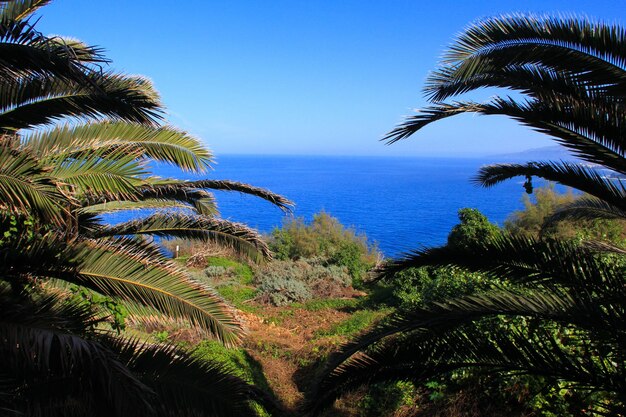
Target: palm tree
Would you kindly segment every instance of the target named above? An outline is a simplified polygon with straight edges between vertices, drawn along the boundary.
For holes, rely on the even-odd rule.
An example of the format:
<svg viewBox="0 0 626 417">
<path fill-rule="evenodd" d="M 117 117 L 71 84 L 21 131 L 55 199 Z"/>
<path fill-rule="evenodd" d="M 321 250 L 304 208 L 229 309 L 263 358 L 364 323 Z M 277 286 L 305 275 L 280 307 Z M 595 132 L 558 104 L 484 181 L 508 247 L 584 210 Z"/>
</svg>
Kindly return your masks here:
<svg viewBox="0 0 626 417">
<path fill-rule="evenodd" d="M 344 393 L 370 382 L 404 379 L 422 381 L 459 370 L 476 370 L 491 375 L 523 374 L 540 376 L 569 389 L 582 398 L 578 412 L 616 415 L 626 413 L 626 347 L 624 271 L 620 250 L 604 244 L 601 248 L 616 253 L 617 261 L 598 254 L 589 247 L 569 243 L 506 235 L 466 247 L 443 247 L 415 251 L 385 266 L 380 277 L 391 280 L 397 271 L 426 265 L 451 267 L 467 271 L 477 271 L 513 284 L 476 295 L 466 296 L 400 313 L 348 344 L 331 357 L 310 396 L 309 409 L 319 412 Z M 555 218 L 625 217 L 626 197 L 623 181 L 605 177 L 603 169 L 626 175 L 624 119 L 626 115 L 626 31 L 618 26 L 571 18 L 555 18 L 517 15 L 487 19 L 468 28 L 449 49 L 440 68 L 430 76 L 425 91 L 433 105 L 402 123 L 384 138 L 390 143 L 406 138 L 433 121 L 464 113 L 505 115 L 549 135 L 592 166 L 565 162 L 530 162 L 526 164 L 501 164 L 482 168 L 476 181 L 486 187 L 516 176 L 543 178 L 582 190 L 590 195 L 556 214 Z M 516 97 L 498 96 L 485 102 L 443 100 L 484 87 L 506 88 L 517 93 Z M 493 320 L 504 315 L 509 321 Z"/>
<path fill-rule="evenodd" d="M 157 93 L 146 79 L 105 72 L 101 66 L 107 63 L 100 50 L 70 39 L 45 37 L 36 30 L 29 16 L 47 0 L 16 0 L 0 3 L 0 225 L 3 237 L 0 241 L 0 302 L 5 313 L 0 324 L 2 359 L 0 375 L 0 407 L 4 413 L 35 415 L 126 415 L 130 413 L 164 415 L 256 415 L 250 401 L 271 404 L 259 391 L 216 364 L 198 362 L 180 349 L 139 345 L 136 341 L 121 339 L 95 325 L 104 319 L 98 312 L 70 302 L 58 290 L 64 283 L 77 284 L 123 301 L 133 312 L 154 312 L 189 321 L 210 336 L 231 345 L 239 341 L 243 331 L 232 310 L 209 288 L 197 282 L 163 256 L 158 247 L 143 236 L 182 237 L 212 241 L 233 246 L 254 259 L 267 259 L 271 254 L 256 232 L 242 225 L 218 219 L 214 199 L 207 189 L 233 190 L 261 197 L 286 210 L 292 202 L 263 189 L 230 181 L 185 181 L 151 177 L 148 162 L 157 161 L 195 172 L 205 172 L 210 168 L 211 156 L 195 137 L 162 123 L 162 107 Z M 174 213 L 157 212 L 144 218 L 112 226 L 103 223 L 101 214 L 117 210 L 177 207 Z"/>
</svg>

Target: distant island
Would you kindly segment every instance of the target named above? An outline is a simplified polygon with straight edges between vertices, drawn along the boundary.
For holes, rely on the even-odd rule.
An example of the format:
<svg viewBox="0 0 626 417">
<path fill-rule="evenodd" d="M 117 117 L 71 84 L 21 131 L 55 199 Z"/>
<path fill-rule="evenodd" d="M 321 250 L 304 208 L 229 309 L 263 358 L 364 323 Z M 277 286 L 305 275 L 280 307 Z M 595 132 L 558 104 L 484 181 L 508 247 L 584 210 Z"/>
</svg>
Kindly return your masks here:
<svg viewBox="0 0 626 417">
<path fill-rule="evenodd" d="M 566 160 L 570 161 L 579 159 L 567 151 L 567 149 L 560 145 L 549 146 L 529 149 L 524 151 L 512 153 L 490 155 L 489 158 L 494 158 L 512 160 L 522 160 L 526 161 L 537 160 Z"/>
</svg>

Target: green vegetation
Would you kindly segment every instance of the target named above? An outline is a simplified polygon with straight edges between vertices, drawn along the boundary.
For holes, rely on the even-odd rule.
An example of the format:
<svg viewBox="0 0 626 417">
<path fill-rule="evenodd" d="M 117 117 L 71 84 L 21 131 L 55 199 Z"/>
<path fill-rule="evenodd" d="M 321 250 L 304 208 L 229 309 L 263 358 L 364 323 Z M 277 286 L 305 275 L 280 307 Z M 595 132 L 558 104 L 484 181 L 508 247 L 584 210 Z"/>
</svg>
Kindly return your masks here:
<svg viewBox="0 0 626 417">
<path fill-rule="evenodd" d="M 323 264 L 341 266 L 346 268 L 353 279 L 358 282 L 363 279 L 366 272 L 375 265 L 379 258 L 376 247 L 368 243 L 365 235 L 359 235 L 352 229 L 347 229 L 335 218 L 324 212 L 315 215 L 311 224 L 306 224 L 302 218 L 290 219 L 280 229 L 276 229 L 271 233 L 270 247 L 278 260 L 293 260 L 314 258 L 319 258 Z"/>
<path fill-rule="evenodd" d="M 513 233 L 522 233 L 535 237 L 549 237 L 576 241 L 581 242 L 590 240 L 607 241 L 623 247 L 626 242 L 625 224 L 624 220 L 617 218 L 578 218 L 570 219 L 566 218 L 552 217 L 556 213 L 567 207 L 583 202 L 590 197 L 582 195 L 575 195 L 571 190 L 564 194 L 555 193 L 553 183 L 545 187 L 537 188 L 534 193 L 534 203 L 527 194 L 523 196 L 524 210 L 513 213 L 505 224 L 505 229 Z"/>
<path fill-rule="evenodd" d="M 483 389 L 495 381 L 499 389 L 484 389 L 482 394 L 496 403 L 504 387 L 521 375 L 516 386 L 536 415 L 623 415 L 626 411 L 626 335 L 623 327 L 626 295 L 624 283 L 623 249 L 611 243 L 580 241 L 586 237 L 622 239 L 623 229 L 609 234 L 583 228 L 602 219 L 626 219 L 626 195 L 621 181 L 603 174 L 609 170 L 626 176 L 623 129 L 626 34 L 621 27 L 572 18 L 551 18 L 519 15 L 487 19 L 467 29 L 446 54 L 440 68 L 431 75 L 425 90 L 433 105 L 410 118 L 387 135 L 389 143 L 405 139 L 432 122 L 463 113 L 506 115 L 551 136 L 589 164 L 583 165 L 565 161 L 494 165 L 481 168 L 476 182 L 488 187 L 517 176 L 525 177 L 524 189 L 531 193 L 533 175 L 588 193 L 584 197 L 549 210 L 549 191 L 540 195 L 538 203 L 511 222 L 517 228 L 533 228 L 541 222 L 543 227 L 523 233 L 494 233 L 475 212 L 465 211 L 465 224 L 452 231 L 483 229 L 487 234 L 460 233 L 470 240 L 453 238 L 446 247 L 416 250 L 407 258 L 386 264 L 380 276 L 392 283 L 404 271 L 422 267 L 442 268 L 476 274 L 503 284 L 467 295 L 454 294 L 466 290 L 453 285 L 450 298 L 419 305 L 401 311 L 336 351 L 309 393 L 309 412 L 318 413 L 332 405 L 338 398 L 362 386 L 381 382 L 406 380 L 426 384 L 438 378 L 474 378 Z M 512 96 L 494 97 L 485 102 L 445 100 L 485 87 L 507 88 L 517 93 Z M 575 235 L 565 237 L 564 222 L 554 231 L 549 227 L 563 221 L 573 222 Z"/>
<path fill-rule="evenodd" d="M 211 410 L 219 414 L 256 415 L 250 401 L 257 398 L 251 385 L 213 363 L 196 361 L 185 349 L 167 344 L 147 344 L 121 335 L 127 320 L 157 319 L 181 322 L 226 345 L 239 343 L 243 329 L 234 312 L 209 288 L 198 283 L 164 256 L 151 238 L 179 237 L 229 246 L 243 255 L 255 260 L 270 256 L 268 248 L 258 234 L 244 226 L 215 218 L 215 203 L 206 189 L 224 189 L 259 196 L 286 210 L 291 202 L 266 190 L 230 181 L 201 180 L 192 182 L 156 177 L 150 172 L 151 162 L 165 163 L 190 172 L 204 173 L 211 167 L 212 155 L 196 137 L 163 123 L 164 111 L 158 95 L 148 79 L 111 72 L 100 48 L 89 46 L 75 39 L 46 36 L 36 30 L 35 11 L 49 2 L 44 0 L 13 0 L 0 3 L 0 69 L 3 75 L 0 84 L 0 259 L 0 303 L 4 320 L 0 326 L 2 381 L 1 410 L 14 415 L 187 415 Z M 103 222 L 102 214 L 134 209 L 164 209 L 131 221 L 109 226 Z M 171 337 L 166 329 L 154 335 L 163 343 Z"/>
<path fill-rule="evenodd" d="M 383 311 L 357 310 L 351 314 L 349 318 L 333 326 L 329 329 L 318 332 L 318 336 L 352 336 L 361 332 L 369 327 L 378 319 L 382 318 L 387 313 Z"/>
<path fill-rule="evenodd" d="M 404 139 L 434 121 L 461 113 L 503 114 L 550 135 L 593 166 L 557 161 L 482 167 L 477 181 L 487 187 L 517 176 L 525 177 L 525 209 L 513 214 L 502 231 L 475 209 L 463 208 L 445 246 L 415 251 L 405 258 L 380 265 L 380 254 L 365 238 L 326 213 L 316 214 L 311 223 L 292 218 L 271 233 L 269 245 L 252 229 L 219 218 L 211 190 L 234 191 L 262 198 L 285 210 L 292 204 L 285 198 L 254 186 L 223 180 L 182 180 L 151 176 L 151 162 L 165 163 L 193 173 L 206 173 L 213 158 L 196 137 L 163 123 L 163 107 L 149 80 L 102 70 L 108 62 L 99 49 L 73 39 L 45 36 L 37 31 L 34 14 L 47 0 L 14 0 L 0 3 L 0 243 L 0 311 L 0 409 L 7 415 L 270 416 L 296 410 L 303 406 L 314 416 L 340 403 L 342 416 L 414 415 L 422 411 L 449 415 L 468 406 L 480 413 L 562 416 L 626 414 L 625 247 L 626 195 L 622 181 L 603 174 L 609 171 L 626 176 L 624 149 L 626 33 L 621 28 L 569 18 L 501 17 L 478 23 L 461 35 L 425 88 L 434 105 L 389 132 L 389 142 Z M 481 103 L 445 100 L 484 87 L 509 88 L 518 94 Z M 121 224 L 105 225 L 102 214 L 135 209 L 163 209 Z M 557 194 L 552 187 L 533 189 L 533 176 L 576 188 L 585 194 Z M 178 264 L 166 257 L 154 240 L 173 239 Z M 377 282 L 365 279 L 379 265 Z M 243 320 L 251 332 L 244 337 Z"/>
</svg>

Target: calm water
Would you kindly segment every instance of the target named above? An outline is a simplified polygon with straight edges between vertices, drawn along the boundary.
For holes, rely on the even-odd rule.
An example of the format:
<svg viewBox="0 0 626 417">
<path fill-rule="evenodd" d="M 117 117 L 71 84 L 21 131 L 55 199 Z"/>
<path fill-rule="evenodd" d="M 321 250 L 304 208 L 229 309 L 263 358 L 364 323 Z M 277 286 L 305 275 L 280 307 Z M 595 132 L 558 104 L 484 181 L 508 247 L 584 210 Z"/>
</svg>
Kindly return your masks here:
<svg viewBox="0 0 626 417">
<path fill-rule="evenodd" d="M 458 223 L 457 212 L 459 208 L 468 207 L 478 208 L 493 222 L 501 224 L 512 211 L 522 208 L 523 178 L 515 179 L 489 189 L 479 188 L 469 181 L 483 164 L 494 162 L 483 159 L 386 158 L 378 157 L 239 156 L 238 156 L 220 156 L 214 172 L 205 177 L 235 180 L 267 188 L 286 196 L 296 203 L 294 215 L 310 219 L 314 213 L 324 210 L 376 241 L 385 256 L 396 256 L 403 252 L 417 247 L 443 244 L 451 227 Z M 217 197 L 222 217 L 245 223 L 267 233 L 281 224 L 285 216 L 281 211 L 265 201 L 236 193 L 217 192 Z M 161 176 L 181 175 L 168 167 L 159 167 L 156 171 Z M 122 219 L 117 216 L 113 221 Z"/>
<path fill-rule="evenodd" d="M 228 155 L 220 157 L 214 171 L 203 177 L 240 181 L 263 187 L 284 195 L 296 203 L 294 214 L 308 220 L 322 209 L 338 218 L 345 225 L 353 227 L 375 241 L 386 256 L 396 256 L 413 248 L 444 244 L 451 227 L 458 223 L 457 210 L 463 207 L 477 208 L 493 222 L 501 225 L 510 213 L 522 208 L 523 178 L 514 179 L 489 189 L 477 187 L 470 181 L 482 165 L 499 161 L 480 159 L 389 158 L 373 157 L 245 156 Z M 277 208 L 263 200 L 237 193 L 215 192 L 222 217 L 247 224 L 264 232 L 269 232 L 283 222 L 285 215 Z M 154 169 L 158 175 L 194 178 L 164 165 Z M 112 223 L 129 219 L 129 214 L 118 214 L 107 218 Z"/>
</svg>

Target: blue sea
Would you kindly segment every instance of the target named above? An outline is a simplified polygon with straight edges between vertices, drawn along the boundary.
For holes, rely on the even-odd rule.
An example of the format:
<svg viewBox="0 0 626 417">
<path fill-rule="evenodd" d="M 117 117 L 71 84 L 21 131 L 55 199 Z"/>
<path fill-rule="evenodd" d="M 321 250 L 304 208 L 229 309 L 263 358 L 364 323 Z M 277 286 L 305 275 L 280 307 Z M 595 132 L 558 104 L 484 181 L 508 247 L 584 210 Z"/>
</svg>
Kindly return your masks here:
<svg viewBox="0 0 626 417">
<path fill-rule="evenodd" d="M 377 243 L 384 256 L 394 257 L 414 248 L 444 244 L 451 228 L 458 223 L 457 213 L 460 208 L 467 207 L 477 208 L 493 222 L 501 225 L 512 212 L 522 208 L 523 178 L 514 179 L 488 189 L 477 186 L 470 181 L 482 165 L 501 161 L 482 159 L 386 157 L 278 156 L 224 155 L 219 158 L 214 170 L 203 177 L 215 179 L 230 179 L 264 187 L 287 197 L 296 203 L 293 215 L 310 220 L 314 214 L 323 210 L 336 217 L 345 225 L 350 226 Z M 245 223 L 267 234 L 286 219 L 282 211 L 263 200 L 238 193 L 215 192 L 222 218 Z M 197 178 L 160 165 L 156 170 L 157 175 Z"/>
</svg>

